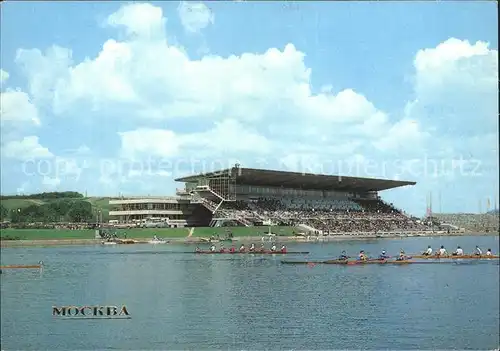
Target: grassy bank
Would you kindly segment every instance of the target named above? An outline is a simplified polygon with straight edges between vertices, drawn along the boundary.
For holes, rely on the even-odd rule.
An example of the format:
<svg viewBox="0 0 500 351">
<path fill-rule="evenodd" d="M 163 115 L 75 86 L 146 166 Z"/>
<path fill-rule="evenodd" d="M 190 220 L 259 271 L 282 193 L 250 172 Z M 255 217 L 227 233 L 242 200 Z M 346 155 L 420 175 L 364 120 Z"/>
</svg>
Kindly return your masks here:
<svg viewBox="0 0 500 351">
<path fill-rule="evenodd" d="M 0 234 L 2 240 L 52 240 L 75 239 L 94 239 L 95 234 L 95 230 L 73 230 L 33 229 L 1 229 Z M 189 233 L 190 228 L 136 228 L 124 230 L 115 230 L 120 237 L 125 234 L 129 238 L 151 238 L 155 235 L 164 238 L 171 238 L 186 237 Z M 195 228 L 193 235 L 195 237 L 208 237 L 215 235 L 225 236 L 228 230 L 232 232 L 235 237 L 252 236 L 261 236 L 268 231 L 268 227 L 239 227 L 209 228 Z M 279 235 L 293 235 L 295 227 L 273 227 L 272 231 Z"/>
</svg>

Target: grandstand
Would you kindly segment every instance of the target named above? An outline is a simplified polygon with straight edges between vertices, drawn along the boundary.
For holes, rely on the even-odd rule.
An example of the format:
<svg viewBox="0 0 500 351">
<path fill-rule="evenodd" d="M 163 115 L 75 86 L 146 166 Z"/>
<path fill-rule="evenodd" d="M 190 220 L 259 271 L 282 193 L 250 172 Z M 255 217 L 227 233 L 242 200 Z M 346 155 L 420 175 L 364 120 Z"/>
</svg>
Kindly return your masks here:
<svg viewBox="0 0 500 351">
<path fill-rule="evenodd" d="M 169 227 L 197 226 L 216 226 L 296 225 L 307 231 L 319 233 L 382 232 L 422 230 L 426 229 L 420 222 L 408 216 L 391 204 L 383 201 L 379 195 L 380 191 L 403 186 L 415 185 L 415 182 L 353 177 L 346 177 L 243 168 L 238 165 L 232 168 L 209 173 L 192 175 L 175 180 L 184 183 L 183 189 L 177 189 L 177 196 L 165 198 L 118 199 L 110 201 L 110 205 L 118 206 L 109 213 L 119 222 L 139 222 L 159 220 Z"/>
</svg>

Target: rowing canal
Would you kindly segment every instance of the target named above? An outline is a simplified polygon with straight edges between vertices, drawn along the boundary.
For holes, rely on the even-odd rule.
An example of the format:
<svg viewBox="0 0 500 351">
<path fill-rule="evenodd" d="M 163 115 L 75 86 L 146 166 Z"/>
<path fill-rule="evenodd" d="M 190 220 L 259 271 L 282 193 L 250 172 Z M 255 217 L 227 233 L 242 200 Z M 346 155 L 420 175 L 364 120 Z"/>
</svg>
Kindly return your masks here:
<svg viewBox="0 0 500 351">
<path fill-rule="evenodd" d="M 171 349 L 400 349 L 493 349 L 499 347 L 499 261 L 397 266 L 296 266 L 279 264 L 282 259 L 304 259 L 299 257 L 204 255 L 173 253 L 168 251 L 192 251 L 194 246 L 152 245 L 2 248 L 1 264 L 31 264 L 43 260 L 45 265 L 42 273 L 37 270 L 5 270 L 1 276 L 1 349 L 16 350 Z M 402 247 L 409 253 L 421 252 L 429 243 L 435 248 L 443 244 L 450 250 L 460 244 L 467 253 L 477 244 L 485 249 L 491 247 L 496 254 L 499 246 L 498 237 L 464 237 L 415 238 L 290 245 L 289 251 L 310 251 L 309 259 L 330 258 L 339 254 L 342 249 L 353 255 L 361 249 L 374 256 L 384 249 L 393 255 Z M 52 317 L 52 305 L 126 305 L 132 319 L 126 320 L 70 320 Z"/>
</svg>

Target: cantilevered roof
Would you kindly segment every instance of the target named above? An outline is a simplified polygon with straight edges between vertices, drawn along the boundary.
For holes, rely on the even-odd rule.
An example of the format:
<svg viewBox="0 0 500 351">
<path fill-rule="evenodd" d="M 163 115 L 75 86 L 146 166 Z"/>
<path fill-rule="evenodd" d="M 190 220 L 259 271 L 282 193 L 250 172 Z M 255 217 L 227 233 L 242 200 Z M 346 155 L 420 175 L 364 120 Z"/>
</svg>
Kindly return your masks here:
<svg viewBox="0 0 500 351">
<path fill-rule="evenodd" d="M 369 178 L 351 177 L 291 172 L 245 168 L 233 168 L 209 173 L 193 175 L 176 179 L 175 180 L 181 182 L 195 182 L 204 178 L 216 178 L 234 176 L 237 184 L 260 186 L 267 186 L 316 190 L 342 190 L 365 191 L 380 191 L 398 187 L 417 184 L 417 182 Z"/>
</svg>

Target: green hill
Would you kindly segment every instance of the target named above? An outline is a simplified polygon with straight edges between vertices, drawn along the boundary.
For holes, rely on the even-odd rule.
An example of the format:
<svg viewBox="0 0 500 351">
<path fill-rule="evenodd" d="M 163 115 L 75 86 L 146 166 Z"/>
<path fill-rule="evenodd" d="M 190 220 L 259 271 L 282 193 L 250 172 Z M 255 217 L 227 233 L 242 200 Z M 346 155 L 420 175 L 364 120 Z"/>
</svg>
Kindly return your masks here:
<svg viewBox="0 0 500 351">
<path fill-rule="evenodd" d="M 81 194 L 73 192 L 67 192 L 65 193 L 46 193 L 23 196 L 1 196 L 0 201 L 2 216 L 2 220 L 19 221 L 19 215 L 25 218 L 30 217 L 30 219 L 38 221 L 43 217 L 47 217 L 59 221 L 61 217 L 72 217 L 66 219 L 72 219 L 75 217 L 85 217 L 81 219 L 95 219 L 98 211 L 102 212 L 104 221 L 107 221 L 109 217 L 109 202 L 110 198 L 104 197 L 85 197 Z M 75 209 L 77 205 L 79 210 Z"/>
</svg>

